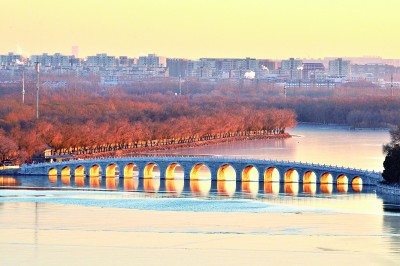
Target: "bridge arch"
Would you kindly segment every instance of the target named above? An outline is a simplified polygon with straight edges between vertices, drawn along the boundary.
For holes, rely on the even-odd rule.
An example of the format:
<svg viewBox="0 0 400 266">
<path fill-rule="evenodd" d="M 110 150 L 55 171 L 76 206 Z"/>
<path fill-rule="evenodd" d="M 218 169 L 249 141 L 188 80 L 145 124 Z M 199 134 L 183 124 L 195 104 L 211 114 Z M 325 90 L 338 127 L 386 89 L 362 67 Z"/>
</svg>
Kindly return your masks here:
<svg viewBox="0 0 400 266">
<path fill-rule="evenodd" d="M 258 194 L 259 184 L 259 174 L 258 170 L 255 166 L 251 165 L 248 165 L 243 169 L 242 174 L 242 192 L 248 193 L 253 197 L 254 197 Z"/>
<path fill-rule="evenodd" d="M 51 176 L 57 176 L 58 173 L 57 168 L 53 168 L 55 167 L 51 168 L 48 170 L 48 175 Z"/>
<path fill-rule="evenodd" d="M 61 171 L 61 175 L 64 176 L 70 176 L 71 174 L 71 170 L 69 166 L 64 166 Z"/>
<path fill-rule="evenodd" d="M 287 183 L 298 183 L 299 181 L 299 175 L 296 169 L 292 168 L 286 171 L 284 177 L 284 182 Z"/>
<path fill-rule="evenodd" d="M 190 180 L 209 179 L 211 180 L 211 171 L 209 167 L 205 164 L 201 163 L 197 163 L 199 164 L 194 165 L 191 170 L 190 173 Z"/>
<path fill-rule="evenodd" d="M 317 183 L 317 179 L 316 175 L 314 171 L 308 170 L 310 171 L 306 171 L 303 176 L 303 183 L 309 184 L 310 183 Z"/>
<path fill-rule="evenodd" d="M 360 176 L 356 176 L 352 179 L 351 183 L 353 191 L 357 192 L 361 192 L 362 191 L 363 181 L 361 177 Z"/>
<path fill-rule="evenodd" d="M 280 174 L 278 169 L 274 167 L 270 167 L 266 169 L 264 173 L 264 182 L 280 182 Z"/>
<path fill-rule="evenodd" d="M 86 176 L 86 170 L 84 166 L 82 165 L 80 165 L 76 167 L 74 173 L 75 178 L 77 176 Z"/>
<path fill-rule="evenodd" d="M 254 166 L 253 165 L 249 165 L 245 167 L 242 172 L 242 182 L 257 181 L 259 181 L 259 173 L 258 169 Z"/>
<path fill-rule="evenodd" d="M 320 178 L 320 183 L 323 184 L 332 184 L 333 182 L 333 178 L 330 172 L 326 172 L 322 174 Z"/>
<path fill-rule="evenodd" d="M 344 174 L 340 174 L 337 178 L 337 182 L 336 180 L 337 185 L 341 184 L 345 184 L 348 185 L 348 177 Z"/>
<path fill-rule="evenodd" d="M 100 165 L 98 164 L 93 164 L 90 168 L 89 173 L 90 177 L 100 177 L 102 173 L 102 170 Z"/>
<path fill-rule="evenodd" d="M 106 177 L 115 177 L 119 175 L 119 166 L 115 163 L 111 163 L 107 165 L 106 170 Z"/>
<path fill-rule="evenodd" d="M 129 163 L 125 165 L 123 169 L 124 169 L 124 173 L 123 177 L 125 178 L 126 177 L 130 178 L 134 177 L 134 173 L 137 172 L 138 174 L 138 168 L 136 164 L 132 163 Z"/>
<path fill-rule="evenodd" d="M 224 164 L 220 166 L 217 173 L 217 181 L 236 181 L 236 171 L 233 166 L 232 166 L 229 164 Z"/>
<path fill-rule="evenodd" d="M 167 179 L 184 178 L 184 170 L 182 166 L 178 163 L 172 163 L 170 164 L 169 164 L 166 170 L 165 177 Z"/>
</svg>

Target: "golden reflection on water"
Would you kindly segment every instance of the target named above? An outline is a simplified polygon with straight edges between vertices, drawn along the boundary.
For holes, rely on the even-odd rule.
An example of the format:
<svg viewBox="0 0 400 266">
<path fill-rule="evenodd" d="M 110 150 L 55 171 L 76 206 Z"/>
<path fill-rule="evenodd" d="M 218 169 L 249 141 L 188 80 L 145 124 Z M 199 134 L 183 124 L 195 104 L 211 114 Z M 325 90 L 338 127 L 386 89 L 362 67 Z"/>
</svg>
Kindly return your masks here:
<svg viewBox="0 0 400 266">
<path fill-rule="evenodd" d="M 322 183 L 320 184 L 321 192 L 327 194 L 332 194 L 333 188 L 333 184 L 331 183 Z"/>
<path fill-rule="evenodd" d="M 118 178 L 112 177 L 106 177 L 106 188 L 112 190 L 116 190 L 118 186 Z"/>
<path fill-rule="evenodd" d="M 97 176 L 90 176 L 89 181 L 90 187 L 95 188 L 99 188 L 101 183 L 101 178 Z"/>
<path fill-rule="evenodd" d="M 0 186 L 11 186 L 20 185 L 20 184 L 16 178 L 10 177 L 6 177 L 0 176 Z"/>
<path fill-rule="evenodd" d="M 269 193 L 278 194 L 280 190 L 280 183 L 278 182 L 265 182 L 264 185 L 264 191 L 265 193 Z"/>
<path fill-rule="evenodd" d="M 337 187 L 338 192 L 345 193 L 349 192 L 348 191 L 348 184 L 346 183 L 339 183 L 338 182 Z"/>
<path fill-rule="evenodd" d="M 167 179 L 165 180 L 166 184 L 166 191 L 171 194 L 178 195 L 179 195 L 182 193 L 184 186 L 184 179 L 182 178 L 178 178 L 174 179 Z"/>
<path fill-rule="evenodd" d="M 299 191 L 299 183 L 295 182 L 291 182 L 287 183 L 287 181 L 284 185 L 284 191 L 285 193 L 293 195 L 297 195 Z"/>
<path fill-rule="evenodd" d="M 144 178 L 143 180 L 144 190 L 147 192 L 158 192 L 160 187 L 160 178 Z"/>
<path fill-rule="evenodd" d="M 58 176 L 56 175 L 49 175 L 48 177 L 50 182 L 53 183 L 57 183 L 58 179 Z"/>
<path fill-rule="evenodd" d="M 198 196 L 208 196 L 211 189 L 211 183 L 212 185 L 211 179 L 207 179 L 191 179 L 190 182 L 190 188 L 193 195 Z"/>
<path fill-rule="evenodd" d="M 220 195 L 225 196 L 231 197 L 235 194 L 236 186 L 236 181 L 232 181 L 220 180 L 222 181 L 217 181 L 217 190 Z"/>
<path fill-rule="evenodd" d="M 61 175 L 61 180 L 62 184 L 66 185 L 70 185 L 71 181 L 71 176 L 69 175 Z"/>
<path fill-rule="evenodd" d="M 316 194 L 317 188 L 317 184 L 313 182 L 314 183 L 303 183 L 303 192 L 309 194 L 313 195 Z"/>
<path fill-rule="evenodd" d="M 84 187 L 85 185 L 85 176 L 75 176 L 75 185 L 78 187 Z"/>
<path fill-rule="evenodd" d="M 247 193 L 250 197 L 255 198 L 257 196 L 259 188 L 259 182 L 257 181 L 242 181 L 242 192 Z"/>
<path fill-rule="evenodd" d="M 123 182 L 124 180 L 124 190 L 131 191 L 136 191 L 138 188 L 139 183 L 139 179 L 136 177 L 124 177 Z"/>
<path fill-rule="evenodd" d="M 354 184 L 353 182 L 352 187 L 353 191 L 356 192 L 362 192 L 362 184 Z"/>
</svg>

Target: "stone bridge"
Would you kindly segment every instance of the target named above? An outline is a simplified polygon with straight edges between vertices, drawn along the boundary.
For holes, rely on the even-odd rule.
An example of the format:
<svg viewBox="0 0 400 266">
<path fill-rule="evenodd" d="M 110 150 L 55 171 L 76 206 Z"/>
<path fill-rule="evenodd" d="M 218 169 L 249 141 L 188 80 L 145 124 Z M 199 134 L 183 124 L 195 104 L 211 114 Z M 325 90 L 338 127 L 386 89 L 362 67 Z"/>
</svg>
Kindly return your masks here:
<svg viewBox="0 0 400 266">
<path fill-rule="evenodd" d="M 20 174 L 27 175 L 73 176 L 108 177 L 126 177 L 153 178 L 170 179 L 178 178 L 176 173 L 180 172 L 180 178 L 192 180 L 207 178 L 214 180 L 225 180 L 248 181 L 313 183 L 353 184 L 374 185 L 381 180 L 381 173 L 362 170 L 358 169 L 316 164 L 282 161 L 212 157 L 143 157 L 109 158 L 82 160 L 73 160 L 60 162 L 46 163 L 42 163 L 22 166 Z"/>
</svg>

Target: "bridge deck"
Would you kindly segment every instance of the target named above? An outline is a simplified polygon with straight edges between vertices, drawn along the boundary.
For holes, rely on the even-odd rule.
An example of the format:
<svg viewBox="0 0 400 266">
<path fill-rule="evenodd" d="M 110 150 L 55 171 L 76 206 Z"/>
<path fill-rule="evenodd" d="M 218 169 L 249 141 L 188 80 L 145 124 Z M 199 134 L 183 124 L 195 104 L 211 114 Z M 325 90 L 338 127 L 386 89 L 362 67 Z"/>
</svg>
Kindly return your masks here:
<svg viewBox="0 0 400 266">
<path fill-rule="evenodd" d="M 258 173 L 258 178 L 266 181 L 269 175 L 272 175 L 272 170 L 276 170 L 279 176 L 279 181 L 285 182 L 290 179 L 299 182 L 305 182 L 306 176 L 315 175 L 315 182 L 330 182 L 337 183 L 344 175 L 351 182 L 356 178 L 360 178 L 363 184 L 371 185 L 375 185 L 378 181 L 382 180 L 380 172 L 370 171 L 359 169 L 309 163 L 269 160 L 265 160 L 238 158 L 231 158 L 211 156 L 141 156 L 139 157 L 122 157 L 100 158 L 84 160 L 72 160 L 60 162 L 32 164 L 33 165 L 23 165 L 21 169 L 21 174 L 28 175 L 47 175 L 51 174 L 60 175 L 64 174 L 77 175 L 91 175 L 96 174 L 101 176 L 114 174 L 123 176 L 129 174 L 133 171 L 133 167 L 137 167 L 139 177 L 151 176 L 154 167 L 158 167 L 161 178 L 166 178 L 167 175 L 173 173 L 175 166 L 180 166 L 184 172 L 184 178 L 192 179 L 199 167 L 203 165 L 210 170 L 211 180 L 219 180 L 228 166 L 231 166 L 234 170 L 236 180 L 242 180 L 249 169 L 254 168 Z"/>
</svg>

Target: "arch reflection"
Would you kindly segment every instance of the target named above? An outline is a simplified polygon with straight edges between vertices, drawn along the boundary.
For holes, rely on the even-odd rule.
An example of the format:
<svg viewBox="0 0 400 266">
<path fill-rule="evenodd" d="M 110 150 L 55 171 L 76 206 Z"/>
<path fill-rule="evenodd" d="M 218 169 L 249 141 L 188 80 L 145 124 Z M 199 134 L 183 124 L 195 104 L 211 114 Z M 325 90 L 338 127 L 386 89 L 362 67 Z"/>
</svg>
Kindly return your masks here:
<svg viewBox="0 0 400 266">
<path fill-rule="evenodd" d="M 217 182 L 217 189 L 218 193 L 222 196 L 227 196 L 231 197 L 235 194 L 236 186 L 236 182 L 232 180 L 220 180 L 218 181 Z"/>
<path fill-rule="evenodd" d="M 56 184 L 58 181 L 58 176 L 56 175 L 49 175 L 48 177 L 50 182 Z"/>
<path fill-rule="evenodd" d="M 295 195 L 297 195 L 299 191 L 299 183 L 295 182 L 289 182 L 284 184 L 284 192 L 288 194 Z"/>
<path fill-rule="evenodd" d="M 138 189 L 139 183 L 139 178 L 137 177 L 124 177 L 123 182 L 124 180 L 124 190 L 129 191 L 136 191 Z"/>
<path fill-rule="evenodd" d="M 331 183 L 322 183 L 320 184 L 321 192 L 327 194 L 332 194 L 333 188 L 333 184 Z"/>
<path fill-rule="evenodd" d="M 280 190 L 280 183 L 278 182 L 265 182 L 264 185 L 264 192 L 267 193 L 278 194 Z"/>
<path fill-rule="evenodd" d="M 85 185 L 85 176 L 75 176 L 75 185 L 78 187 L 84 187 Z"/>
<path fill-rule="evenodd" d="M 118 180 L 120 179 L 113 177 L 106 177 L 106 188 L 110 190 L 116 190 L 118 186 Z"/>
<path fill-rule="evenodd" d="M 70 185 L 71 181 L 71 176 L 69 175 L 61 175 L 61 181 L 63 185 Z"/>
<path fill-rule="evenodd" d="M 95 188 L 100 188 L 101 180 L 102 179 L 98 176 L 90 176 L 89 179 L 89 183 L 90 187 Z"/>
<path fill-rule="evenodd" d="M 8 177 L 0 176 L 0 186 L 16 186 L 20 185 L 20 183 L 17 179 L 12 177 Z"/>
<path fill-rule="evenodd" d="M 309 194 L 313 195 L 316 194 L 317 188 L 317 184 L 314 182 L 310 183 L 303 183 L 303 192 Z"/>
</svg>

